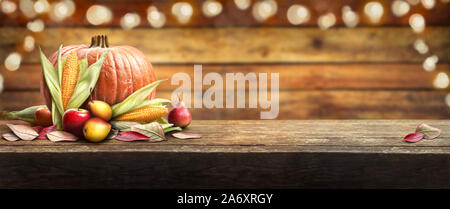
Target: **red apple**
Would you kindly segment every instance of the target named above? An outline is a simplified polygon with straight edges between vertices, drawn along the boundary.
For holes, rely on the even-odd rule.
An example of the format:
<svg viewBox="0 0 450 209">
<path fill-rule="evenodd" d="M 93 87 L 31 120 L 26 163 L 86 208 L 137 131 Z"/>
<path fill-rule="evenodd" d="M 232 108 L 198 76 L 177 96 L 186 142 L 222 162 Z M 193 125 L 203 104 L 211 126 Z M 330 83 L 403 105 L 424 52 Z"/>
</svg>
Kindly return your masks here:
<svg viewBox="0 0 450 209">
<path fill-rule="evenodd" d="M 91 116 L 89 112 L 89 111 L 82 109 L 70 109 L 64 112 L 62 124 L 64 130 L 69 132 L 81 138 L 83 138 L 83 127 L 85 123 Z"/>
<path fill-rule="evenodd" d="M 175 104 L 175 108 L 171 110 L 168 116 L 168 121 L 176 126 L 183 128 L 187 127 L 190 124 L 192 117 L 188 109 L 185 107 L 184 102 L 180 101 L 176 106 Z"/>
</svg>

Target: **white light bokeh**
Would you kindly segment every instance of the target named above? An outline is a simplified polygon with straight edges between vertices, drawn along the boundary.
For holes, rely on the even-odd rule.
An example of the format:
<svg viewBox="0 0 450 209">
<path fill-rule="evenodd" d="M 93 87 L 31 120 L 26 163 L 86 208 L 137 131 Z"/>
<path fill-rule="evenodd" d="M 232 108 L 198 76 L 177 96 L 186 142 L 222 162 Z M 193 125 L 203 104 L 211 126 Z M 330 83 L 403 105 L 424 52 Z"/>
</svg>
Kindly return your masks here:
<svg viewBox="0 0 450 209">
<path fill-rule="evenodd" d="M 383 15 L 384 11 L 383 7 L 379 2 L 373 1 L 372 2 L 368 2 L 364 7 L 364 12 L 369 18 L 372 23 L 378 23 L 381 19 Z"/>
<path fill-rule="evenodd" d="M 450 93 L 448 93 L 445 98 L 445 101 L 448 107 L 449 106 L 450 108 Z"/>
<path fill-rule="evenodd" d="M 438 73 L 433 83 L 433 85 L 437 88 L 443 89 L 448 87 L 450 82 L 448 75 L 444 72 L 439 72 L 441 73 Z"/>
<path fill-rule="evenodd" d="M 122 18 L 121 17 L 120 24 L 123 29 L 131 29 L 139 25 L 141 20 L 140 21 L 140 16 L 136 13 L 126 13 Z"/>
<path fill-rule="evenodd" d="M 50 7 L 50 5 L 48 1 L 46 0 L 39 0 L 34 3 L 33 7 L 36 13 L 37 12 L 39 14 L 44 13 L 49 11 Z"/>
<path fill-rule="evenodd" d="M 208 0 L 204 2 L 202 6 L 202 11 L 205 16 L 209 17 L 213 17 L 219 15 L 222 11 L 223 7 L 221 3 L 215 0 Z"/>
<path fill-rule="evenodd" d="M 429 10 L 433 8 L 434 7 L 436 2 L 434 1 L 436 0 L 421 0 L 421 2 L 424 8 Z"/>
<path fill-rule="evenodd" d="M 409 23 L 414 32 L 419 33 L 423 32 L 425 28 L 426 22 L 425 24 L 425 20 L 421 14 L 416 13 L 412 15 L 411 15 L 409 19 Z"/>
<path fill-rule="evenodd" d="M 295 5 L 290 6 L 287 12 L 287 18 L 290 23 L 294 25 L 298 25 L 306 22 L 309 21 L 310 17 L 310 15 L 309 11 L 305 6 L 297 4 L 293 4 Z"/>
<path fill-rule="evenodd" d="M 75 11 L 75 5 L 73 1 L 69 0 L 63 0 L 65 1 L 60 1 L 51 5 L 50 16 L 51 19 L 58 22 L 63 20 L 73 15 Z"/>
<path fill-rule="evenodd" d="M 28 35 L 24 38 L 23 47 L 26 52 L 30 52 L 34 50 L 35 44 L 35 40 L 32 35 Z"/>
<path fill-rule="evenodd" d="M 249 8 L 251 4 L 251 0 L 234 0 L 234 2 L 239 9 L 241 10 L 245 10 Z"/>
<path fill-rule="evenodd" d="M 410 9 L 410 5 L 406 2 L 401 0 L 395 0 L 392 4 L 391 8 L 394 15 L 398 17 L 400 17 L 408 13 Z"/>
<path fill-rule="evenodd" d="M 99 25 L 103 24 L 108 23 L 111 21 L 112 17 L 112 13 L 110 9 L 104 6 L 100 5 L 94 5 L 90 7 L 89 8 L 86 13 L 86 17 L 89 23 L 93 25 Z"/>
<path fill-rule="evenodd" d="M 332 13 L 328 13 L 324 15 L 321 15 L 318 19 L 318 25 L 320 29 L 325 30 L 333 26 L 336 22 L 336 18 L 334 14 Z"/>
<path fill-rule="evenodd" d="M 15 71 L 19 68 L 21 63 L 22 57 L 19 53 L 15 52 L 11 53 L 10 53 L 5 60 L 4 63 L 6 69 L 11 71 Z"/>
<path fill-rule="evenodd" d="M 1 5 L 1 11 L 6 14 L 10 14 L 16 11 L 17 10 L 17 6 L 16 3 L 15 3 L 11 1 L 5 0 L 1 2 L 0 1 Z"/>
<path fill-rule="evenodd" d="M 359 15 L 350 8 L 350 6 L 344 6 L 342 9 L 342 17 L 343 21 L 346 26 L 351 28 L 356 27 L 359 21 Z"/>
<path fill-rule="evenodd" d="M 172 14 L 176 17 L 178 22 L 182 24 L 184 24 L 188 23 L 193 14 L 193 9 L 191 5 L 189 3 L 185 2 L 178 2 L 174 4 L 171 9 Z"/>
<path fill-rule="evenodd" d="M 160 28 L 163 27 L 166 21 L 166 17 L 165 17 L 164 13 L 160 12 L 155 6 L 150 6 L 147 10 L 147 19 L 152 27 L 156 28 Z"/>
<path fill-rule="evenodd" d="M 432 55 L 432 56 L 426 58 L 423 63 L 423 67 L 425 71 L 430 72 L 435 70 L 436 66 L 437 63 L 439 59 L 438 58 L 436 55 Z"/>
<path fill-rule="evenodd" d="M 262 22 L 266 20 L 272 16 L 275 15 L 278 9 L 278 5 L 277 5 L 276 1 L 272 0 L 263 0 L 254 4 L 252 9 L 252 13 L 254 17 L 257 21 Z"/>
<path fill-rule="evenodd" d="M 34 2 L 31 0 L 20 0 L 19 3 L 19 9 L 24 16 L 30 19 L 35 17 L 37 14 L 37 13 L 34 8 Z"/>
<path fill-rule="evenodd" d="M 36 19 L 36 20 L 28 22 L 27 25 L 27 27 L 30 31 L 35 32 L 39 32 L 43 31 L 45 27 L 44 22 L 40 19 Z"/>
<path fill-rule="evenodd" d="M 414 43 L 414 47 L 416 50 L 417 51 L 421 54 L 426 54 L 429 50 L 428 45 L 421 39 L 417 39 Z"/>
</svg>

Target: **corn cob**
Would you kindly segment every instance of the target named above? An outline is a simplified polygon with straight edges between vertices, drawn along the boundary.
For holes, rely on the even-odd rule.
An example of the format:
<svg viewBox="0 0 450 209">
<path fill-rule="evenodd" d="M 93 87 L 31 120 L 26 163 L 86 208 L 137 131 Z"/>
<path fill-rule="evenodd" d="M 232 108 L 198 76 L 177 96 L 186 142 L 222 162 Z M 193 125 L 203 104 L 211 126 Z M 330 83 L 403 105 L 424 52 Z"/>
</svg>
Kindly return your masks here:
<svg viewBox="0 0 450 209">
<path fill-rule="evenodd" d="M 130 121 L 142 123 L 147 123 L 155 120 L 162 117 L 163 116 L 168 113 L 168 109 L 164 107 L 144 106 L 118 116 L 112 120 L 121 121 Z"/>
<path fill-rule="evenodd" d="M 65 110 L 70 99 L 71 98 L 76 86 L 78 78 L 78 59 L 76 51 L 72 51 L 67 57 L 63 70 L 61 85 L 61 94 L 63 106 L 64 110 Z"/>
</svg>

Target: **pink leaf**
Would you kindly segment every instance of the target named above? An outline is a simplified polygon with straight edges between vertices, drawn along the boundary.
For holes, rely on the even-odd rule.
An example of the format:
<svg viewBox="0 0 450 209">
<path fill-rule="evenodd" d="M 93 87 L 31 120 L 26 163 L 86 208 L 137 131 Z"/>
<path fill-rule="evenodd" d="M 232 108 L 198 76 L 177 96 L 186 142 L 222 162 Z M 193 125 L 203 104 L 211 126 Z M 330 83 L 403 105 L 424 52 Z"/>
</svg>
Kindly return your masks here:
<svg viewBox="0 0 450 209">
<path fill-rule="evenodd" d="M 116 140 L 123 141 L 146 141 L 150 140 L 150 137 L 148 137 L 140 133 L 133 131 L 121 131 L 115 138 Z"/>
<path fill-rule="evenodd" d="M 202 136 L 202 135 L 197 133 L 181 132 L 175 132 L 177 133 L 172 133 L 172 136 L 179 139 L 188 139 L 201 138 Z"/>
<path fill-rule="evenodd" d="M 48 139 L 53 142 L 73 141 L 77 141 L 78 139 L 79 138 L 69 132 L 63 131 L 52 131 L 47 134 Z"/>
<path fill-rule="evenodd" d="M 42 126 L 34 126 L 33 128 L 35 131 L 39 133 L 43 128 Z"/>
<path fill-rule="evenodd" d="M 16 136 L 23 140 L 29 141 L 35 139 L 39 134 L 31 126 L 27 125 L 22 125 L 6 124 L 14 133 Z"/>
<path fill-rule="evenodd" d="M 413 133 L 409 134 L 406 136 L 405 137 L 403 140 L 403 141 L 413 143 L 417 142 L 423 139 L 424 138 L 424 134 L 418 133 Z"/>
<path fill-rule="evenodd" d="M 10 132 L 6 133 L 5 132 L 2 136 L 5 140 L 10 141 L 18 141 L 20 138 L 15 135 L 14 133 Z"/>
<path fill-rule="evenodd" d="M 46 127 L 42 129 L 39 133 L 39 137 L 38 135 L 37 139 L 48 139 L 47 136 L 47 134 L 51 132 L 56 130 L 56 125 L 54 125 L 52 126 Z"/>
</svg>

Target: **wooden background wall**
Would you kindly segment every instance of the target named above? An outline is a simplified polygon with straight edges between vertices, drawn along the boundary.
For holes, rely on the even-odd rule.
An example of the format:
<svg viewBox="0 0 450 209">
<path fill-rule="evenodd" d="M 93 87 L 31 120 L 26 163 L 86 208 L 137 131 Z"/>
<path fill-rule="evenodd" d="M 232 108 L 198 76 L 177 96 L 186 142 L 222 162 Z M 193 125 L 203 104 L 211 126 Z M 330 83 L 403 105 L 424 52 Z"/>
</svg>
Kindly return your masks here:
<svg viewBox="0 0 450 209">
<path fill-rule="evenodd" d="M 190 1 L 194 7 L 194 16 L 188 24 L 181 25 L 169 14 L 172 1 L 113 0 L 77 1 L 77 14 L 61 23 L 56 23 L 46 19 L 46 29 L 37 35 L 36 41 L 47 55 L 55 51 L 60 44 L 88 44 L 92 35 L 103 34 L 109 35 L 110 45 L 132 45 L 143 51 L 151 60 L 159 78 L 169 78 L 178 71 L 193 74 L 193 64 L 203 64 L 203 72 L 218 72 L 223 75 L 228 72 L 261 72 L 265 73 L 278 72 L 280 76 L 280 110 L 278 119 L 361 119 L 450 118 L 450 109 L 444 101 L 450 89 L 436 90 L 433 86 L 433 80 L 438 72 L 450 72 L 450 5 L 438 1 L 434 9 L 426 11 L 421 5 L 413 6 L 408 14 L 400 18 L 394 17 L 390 9 L 391 1 L 380 1 L 384 6 L 384 14 L 381 24 L 371 25 L 362 13 L 366 1 L 351 0 L 333 1 L 318 0 L 278 1 L 278 13 L 262 24 L 254 20 L 249 9 L 245 11 L 238 10 L 232 1 L 222 1 L 224 8 L 223 13 L 214 18 L 205 18 L 199 10 L 202 1 Z M 0 72 L 4 77 L 4 92 L 0 94 L 0 111 L 9 111 L 43 103 L 39 90 L 40 69 L 37 50 L 24 56 L 21 68 L 13 72 L 0 67 Z M 17 14 L 8 17 L 0 12 L 0 61 L 4 59 L 29 32 L 25 27 L 27 19 Z M 192 109 L 195 119 L 259 119 L 259 109 L 208 109 Z M 84 15 L 87 8 L 95 2 L 112 8 L 114 18 L 111 24 L 96 27 L 89 25 Z M 286 19 L 286 11 L 294 2 L 306 5 L 312 13 L 312 20 L 301 26 L 291 26 Z M 413 49 L 413 43 L 418 38 L 424 39 L 429 46 L 430 52 L 439 56 L 439 63 L 435 71 L 428 73 L 423 70 L 422 61 L 431 54 L 422 55 Z M 169 17 L 163 29 L 152 29 L 146 19 L 146 8 L 151 4 L 155 5 Z M 357 28 L 345 28 L 341 18 L 341 7 L 347 4 L 360 14 L 361 21 Z M 119 25 L 119 18 L 127 12 L 139 12 L 143 18 L 139 27 L 132 30 L 122 30 Z M 333 11 L 337 16 L 337 25 L 329 30 L 319 30 L 316 23 L 318 15 Z M 413 13 L 423 14 L 427 22 L 426 30 L 420 34 L 414 34 L 408 24 L 408 18 Z M 157 97 L 169 98 L 172 90 L 176 88 L 166 81 L 158 90 Z"/>
</svg>

